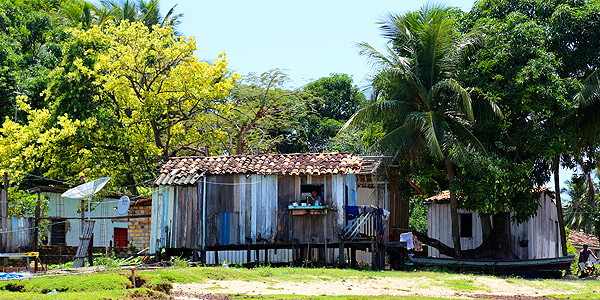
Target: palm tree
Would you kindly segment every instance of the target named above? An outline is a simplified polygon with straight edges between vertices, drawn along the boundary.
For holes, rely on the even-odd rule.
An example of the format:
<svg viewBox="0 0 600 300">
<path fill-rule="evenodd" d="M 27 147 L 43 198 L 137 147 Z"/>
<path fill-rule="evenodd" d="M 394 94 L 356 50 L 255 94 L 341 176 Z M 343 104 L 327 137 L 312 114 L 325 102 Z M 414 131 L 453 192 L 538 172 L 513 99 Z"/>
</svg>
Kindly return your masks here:
<svg viewBox="0 0 600 300">
<path fill-rule="evenodd" d="M 60 11 L 62 17 L 66 22 L 68 24 L 73 27 L 80 27 L 84 29 L 88 29 L 94 25 L 93 13 L 94 7 L 90 3 L 83 1 L 76 1 L 70 2 L 66 1 L 61 4 Z"/>
<path fill-rule="evenodd" d="M 140 0 L 136 3 L 129 0 L 108 0 L 101 2 L 104 4 L 112 8 L 115 12 L 114 17 L 117 22 L 124 20 L 131 22 L 141 22 L 151 30 L 153 25 L 157 25 L 162 28 L 166 27 L 170 27 L 174 29 L 180 24 L 180 20 L 183 14 L 175 14 L 175 9 L 176 5 L 170 8 L 166 15 L 163 17 L 160 12 L 158 0 L 150 0 L 148 1 Z"/>
<path fill-rule="evenodd" d="M 591 206 L 588 200 L 589 187 L 587 185 L 587 177 L 585 174 L 582 176 L 573 175 L 572 179 L 565 182 L 567 189 L 563 188 L 562 192 L 568 194 L 571 199 L 569 204 L 567 205 L 565 217 L 565 225 L 571 229 L 579 230 L 583 230 L 588 233 L 592 233 L 595 223 L 593 211 L 596 211 Z"/>
<path fill-rule="evenodd" d="M 453 17 L 454 9 L 437 6 L 424 6 L 421 10 L 403 15 L 390 15 L 381 23 L 382 35 L 388 39 L 387 53 L 383 54 L 366 43 L 359 44 L 361 54 L 367 56 L 379 69 L 372 79 L 374 98 L 348 121 L 345 128 L 360 123 L 382 122 L 389 129 L 385 134 L 373 147 L 373 151 L 390 154 L 394 157 L 412 151 L 427 151 L 444 161 L 450 184 L 455 180 L 453 160 L 469 151 L 475 150 L 485 152 L 484 148 L 472 132 L 471 127 L 474 121 L 475 102 L 487 102 L 489 110 L 499 115 L 499 109 L 476 90 L 463 87 L 456 79 L 466 60 L 480 42 L 482 35 L 477 33 L 459 34 L 455 28 Z M 455 256 L 460 257 L 461 249 L 458 225 L 457 201 L 455 193 L 451 191 L 452 232 Z"/>
</svg>

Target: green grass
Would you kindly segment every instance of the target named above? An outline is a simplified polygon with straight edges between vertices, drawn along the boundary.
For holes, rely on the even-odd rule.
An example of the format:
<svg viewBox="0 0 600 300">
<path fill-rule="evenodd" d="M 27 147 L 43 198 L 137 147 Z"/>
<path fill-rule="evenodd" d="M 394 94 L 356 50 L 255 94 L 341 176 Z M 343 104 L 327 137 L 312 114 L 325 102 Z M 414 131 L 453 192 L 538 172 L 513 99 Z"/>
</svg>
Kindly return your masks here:
<svg viewBox="0 0 600 300">
<path fill-rule="evenodd" d="M 140 296 L 151 295 L 158 299 L 162 298 L 167 299 L 166 293 L 170 290 L 172 286 L 170 282 L 162 278 L 149 276 L 146 274 L 136 274 L 138 284 L 142 285 L 138 288 L 133 288 L 131 282 L 128 277 L 128 273 L 115 271 L 109 272 L 89 274 L 53 276 L 36 278 L 29 280 L 13 280 L 0 282 L 0 299 L 67 299 L 82 300 L 105 299 L 120 299 L 127 298 L 131 296 Z"/>
<path fill-rule="evenodd" d="M 385 278 L 397 278 L 410 279 L 411 287 L 435 289 L 441 287 L 459 291 L 479 293 L 491 292 L 493 289 L 480 279 L 481 275 L 461 274 L 446 272 L 426 271 L 382 272 L 335 269 L 272 268 L 262 267 L 247 269 L 212 267 L 181 267 L 155 270 L 136 270 L 138 288 L 133 288 L 128 277 L 130 273 L 123 271 L 108 271 L 99 273 L 35 278 L 30 280 L 15 280 L 0 282 L 0 299 L 75 299 L 79 300 L 98 299 L 127 299 L 134 296 L 138 298 L 168 299 L 168 294 L 174 282 L 181 283 L 239 280 L 246 281 L 256 281 L 272 284 L 282 282 L 322 282 L 326 285 L 328 281 L 343 280 L 366 281 L 379 280 Z M 597 280 L 537 280 L 507 277 L 484 276 L 488 278 L 502 280 L 511 285 L 544 289 L 561 293 L 567 293 L 570 299 L 587 299 L 600 298 L 600 285 Z M 428 299 L 417 297 L 377 296 L 337 296 L 263 295 L 259 299 L 397 299 Z M 216 283 L 207 290 L 217 293 L 223 289 L 224 285 Z M 389 288 L 393 290 L 411 291 L 399 286 Z M 234 299 L 246 299 L 244 295 L 234 295 Z M 277 287 L 266 287 L 270 290 L 277 290 Z M 57 294 L 47 294 L 55 289 Z"/>
<path fill-rule="evenodd" d="M 445 299 L 437 297 L 428 297 L 406 296 L 390 296 L 386 295 L 372 296 L 374 295 L 366 296 L 314 296 L 292 295 L 253 295 L 251 296 L 239 294 L 233 294 L 229 295 L 235 300 L 254 299 L 295 299 L 307 299 L 330 300 L 370 300 L 374 299 L 379 300 L 391 300 L 395 299 L 412 300 Z"/>
<path fill-rule="evenodd" d="M 72 276 L 67 276 L 43 277 L 30 280 L 19 281 L 13 280 L 0 283 L 0 289 L 7 290 L 22 289 L 23 292 L 46 293 L 55 290 L 62 292 L 66 291 L 73 292 L 107 290 L 122 290 L 131 285 L 130 279 L 116 273 L 108 274 L 98 273 L 96 274 L 91 274 Z"/>
<path fill-rule="evenodd" d="M 47 299 L 82 300 L 89 300 L 112 299 L 119 299 L 125 297 L 127 292 L 126 290 L 105 290 L 101 291 L 95 291 L 73 292 L 59 292 L 56 294 L 47 294 L 28 292 L 16 292 L 0 291 L 0 299 L 13 300 L 35 300 L 39 299 L 43 300 Z"/>
</svg>

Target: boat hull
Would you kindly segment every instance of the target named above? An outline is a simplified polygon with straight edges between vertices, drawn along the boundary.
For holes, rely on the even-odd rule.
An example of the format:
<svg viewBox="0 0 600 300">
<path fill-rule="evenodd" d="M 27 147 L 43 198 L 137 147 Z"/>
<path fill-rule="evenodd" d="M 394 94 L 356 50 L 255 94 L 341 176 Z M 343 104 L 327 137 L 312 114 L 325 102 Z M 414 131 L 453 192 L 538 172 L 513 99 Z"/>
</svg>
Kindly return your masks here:
<svg viewBox="0 0 600 300">
<path fill-rule="evenodd" d="M 467 259 L 437 258 L 427 258 L 413 257 L 412 259 L 415 265 L 420 268 L 430 267 L 439 268 L 446 268 L 457 271 L 476 272 L 480 272 L 489 274 L 504 275 L 514 275 L 528 277 L 559 277 L 563 270 L 568 270 L 573 260 L 574 255 L 570 255 L 564 257 L 528 260 L 500 261 L 471 260 Z"/>
</svg>

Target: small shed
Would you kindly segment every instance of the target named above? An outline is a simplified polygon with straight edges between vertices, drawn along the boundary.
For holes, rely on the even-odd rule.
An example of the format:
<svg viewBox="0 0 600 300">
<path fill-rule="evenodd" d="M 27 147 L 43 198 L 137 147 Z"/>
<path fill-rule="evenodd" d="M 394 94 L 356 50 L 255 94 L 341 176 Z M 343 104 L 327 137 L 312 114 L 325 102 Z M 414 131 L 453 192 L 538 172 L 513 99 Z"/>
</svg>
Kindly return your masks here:
<svg viewBox="0 0 600 300">
<path fill-rule="evenodd" d="M 514 252 L 520 259 L 531 259 L 552 258 L 561 256 L 559 228 L 556 206 L 553 200 L 555 194 L 547 188 L 540 188 L 539 208 L 534 216 L 524 223 L 518 224 L 512 222 L 510 227 L 511 245 Z M 439 240 L 447 245 L 452 246 L 450 203 L 450 192 L 446 190 L 439 194 L 423 200 L 428 207 L 428 236 Z M 462 249 L 473 249 L 482 244 L 481 220 L 478 213 L 459 209 L 459 229 Z M 435 248 L 429 247 L 428 253 L 429 257 L 445 257 Z"/>
<path fill-rule="evenodd" d="M 341 233 L 347 223 L 345 206 L 371 205 L 383 208 L 388 207 L 387 182 L 376 176 L 382 165 L 383 157 L 356 156 L 349 153 L 302 153 L 296 154 L 244 155 L 209 157 L 173 157 L 162 166 L 153 188 L 150 246 L 150 253 L 157 253 L 161 249 L 220 250 L 265 249 L 289 249 L 311 245 L 315 247 L 339 247 Z M 323 198 L 323 206 L 303 207 L 302 202 L 314 190 Z"/>
</svg>

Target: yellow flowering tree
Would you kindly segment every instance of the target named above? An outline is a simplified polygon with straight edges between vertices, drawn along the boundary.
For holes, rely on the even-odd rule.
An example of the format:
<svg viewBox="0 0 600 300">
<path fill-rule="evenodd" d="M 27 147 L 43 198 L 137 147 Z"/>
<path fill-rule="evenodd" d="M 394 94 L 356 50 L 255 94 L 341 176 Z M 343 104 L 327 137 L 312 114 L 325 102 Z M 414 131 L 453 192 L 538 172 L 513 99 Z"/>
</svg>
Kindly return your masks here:
<svg viewBox="0 0 600 300">
<path fill-rule="evenodd" d="M 227 63 L 223 53 L 212 64 L 198 60 L 193 53 L 196 48 L 195 39 L 173 35 L 172 29 L 155 27 L 151 30 L 142 24 L 123 21 L 118 25 L 111 25 L 83 30 L 71 30 L 72 38 L 63 50 L 63 62 L 53 73 L 46 95 L 49 109 L 32 110 L 23 100 L 21 107 L 29 115 L 27 124 L 19 124 L 6 120 L 0 130 L 0 156 L 11 158 L 0 163 L 0 167 L 22 170 L 26 172 L 41 171 L 47 176 L 64 178 L 86 170 L 96 176 L 112 175 L 121 186 L 128 186 L 131 193 L 137 193 L 137 181 L 152 178 L 156 166 L 167 158 L 204 145 L 218 144 L 227 134 L 207 125 L 214 112 L 228 110 L 224 100 L 228 94 L 236 75 L 227 75 Z"/>
</svg>

